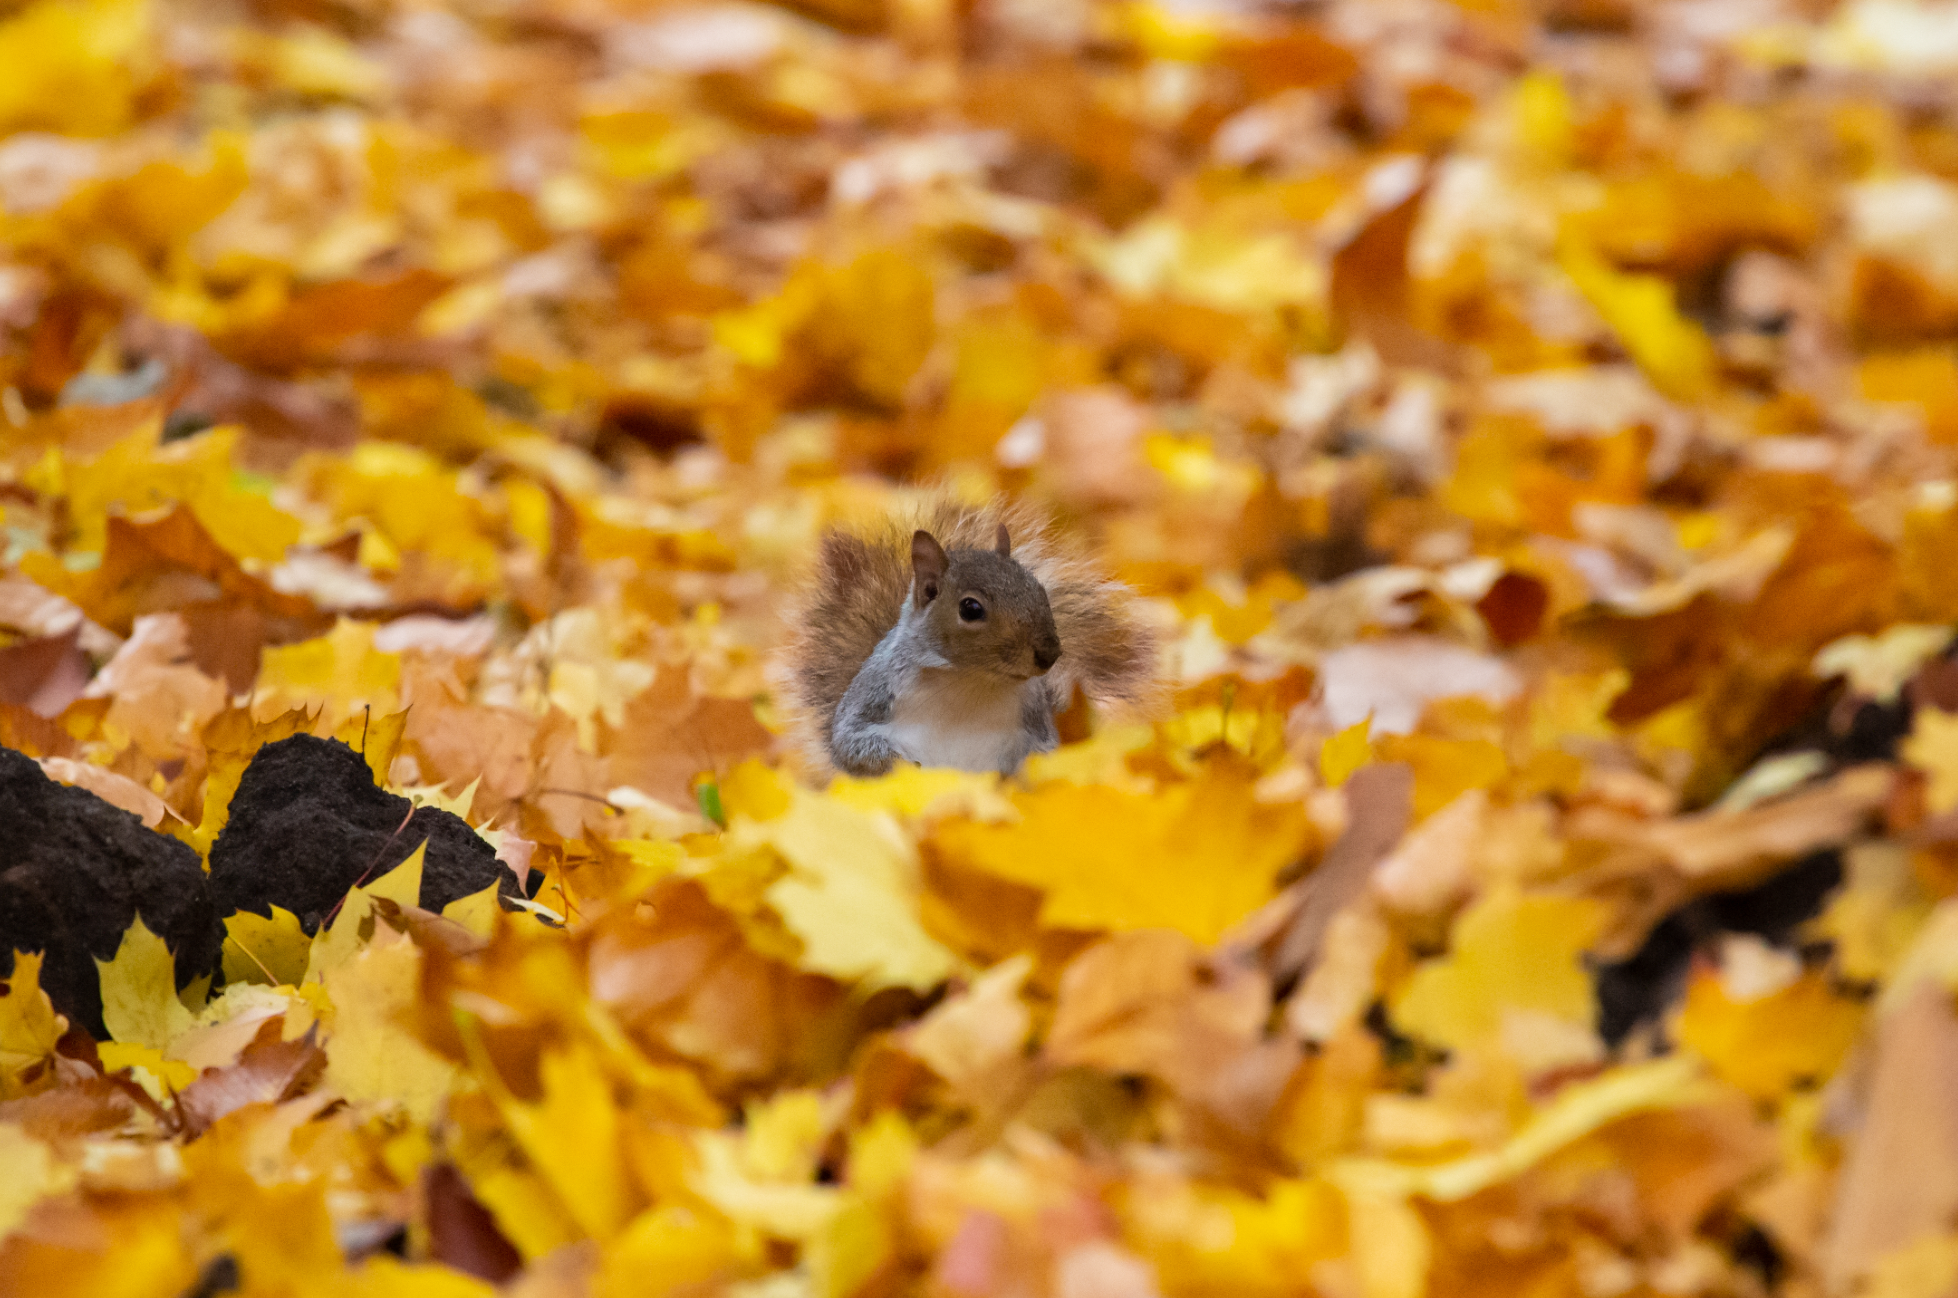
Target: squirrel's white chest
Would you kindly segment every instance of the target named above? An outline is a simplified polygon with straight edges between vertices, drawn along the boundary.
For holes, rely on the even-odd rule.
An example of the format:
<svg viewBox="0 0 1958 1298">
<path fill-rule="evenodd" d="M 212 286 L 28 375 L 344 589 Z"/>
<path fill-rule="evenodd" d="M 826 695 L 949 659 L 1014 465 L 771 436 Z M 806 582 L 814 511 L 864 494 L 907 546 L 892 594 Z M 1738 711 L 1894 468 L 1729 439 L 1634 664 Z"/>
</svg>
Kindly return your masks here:
<svg viewBox="0 0 1958 1298">
<path fill-rule="evenodd" d="M 954 673 L 927 669 L 920 671 L 912 687 L 901 694 L 894 707 L 890 728 L 891 744 L 902 757 L 923 766 L 947 767 L 978 772 L 1009 770 L 1026 754 L 1027 743 L 1023 722 L 1023 690 L 1039 683 L 961 679 Z"/>
</svg>

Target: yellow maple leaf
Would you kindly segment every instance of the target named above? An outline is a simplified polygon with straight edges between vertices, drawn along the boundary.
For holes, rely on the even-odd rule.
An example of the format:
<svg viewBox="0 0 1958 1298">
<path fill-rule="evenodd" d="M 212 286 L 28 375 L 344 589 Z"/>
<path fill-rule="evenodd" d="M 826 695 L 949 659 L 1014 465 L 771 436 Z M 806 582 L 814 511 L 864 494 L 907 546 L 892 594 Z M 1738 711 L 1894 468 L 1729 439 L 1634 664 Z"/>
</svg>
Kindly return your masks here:
<svg viewBox="0 0 1958 1298">
<path fill-rule="evenodd" d="M 1255 1193 L 1225 1185 L 1194 1182 L 1169 1196 L 1128 1206 L 1125 1234 L 1159 1272 L 1164 1292 L 1279 1296 L 1298 1292 L 1298 1278 L 1324 1261 L 1339 1257 L 1346 1247 L 1346 1206 L 1337 1190 L 1325 1180 L 1283 1178 Z"/>
<path fill-rule="evenodd" d="M 309 464 L 312 488 L 344 519 L 363 518 L 373 525 L 370 535 L 392 552 L 437 557 L 452 567 L 456 583 L 450 594 L 459 601 L 497 579 L 500 569 L 494 536 L 501 531 L 486 504 L 462 489 L 458 474 L 421 449 L 394 442 L 367 440 L 342 457 L 320 458 Z"/>
<path fill-rule="evenodd" d="M 121 940 L 115 958 L 106 962 L 97 960 L 105 1025 L 116 1042 L 162 1049 L 194 1023 L 195 1017 L 179 998 L 176 984 L 174 958 L 162 938 L 150 932 L 139 913 Z"/>
<path fill-rule="evenodd" d="M 183 1061 L 166 1058 L 161 1048 L 135 1043 L 106 1042 L 98 1044 L 98 1055 L 105 1073 L 112 1074 L 125 1070 L 131 1070 L 138 1082 L 156 1099 L 163 1100 L 173 1091 L 180 1091 L 196 1079 L 199 1070 Z"/>
<path fill-rule="evenodd" d="M 329 1294 L 337 1298 L 493 1298 L 499 1292 L 496 1286 L 448 1266 L 434 1263 L 419 1264 L 400 1261 L 385 1254 L 368 1259 L 349 1274 L 323 1276 L 318 1293 L 324 1298 Z M 305 1298 L 311 1290 L 301 1290 L 299 1298 Z"/>
<path fill-rule="evenodd" d="M 397 710 L 400 675 L 400 657 L 374 649 L 374 629 L 372 624 L 342 617 L 326 635 L 294 644 L 263 650 L 258 686 L 261 696 L 277 698 L 292 703 L 330 703 L 357 715 L 365 704 L 385 715 Z"/>
<path fill-rule="evenodd" d="M 516 1101 L 498 1087 L 499 1108 L 527 1158 L 580 1229 L 595 1239 L 612 1238 L 632 1215 L 636 1198 L 622 1158 L 622 1118 L 612 1094 L 612 1085 L 594 1052 L 581 1042 L 567 1048 L 545 1050 L 539 1065 L 542 1099 L 534 1104 Z M 478 1076 L 487 1076 L 479 1063 Z"/>
<path fill-rule="evenodd" d="M 1322 778 L 1329 787 L 1339 788 L 1354 772 L 1371 760 L 1370 726 L 1372 718 L 1368 717 L 1334 734 L 1322 745 L 1319 760 L 1319 768 Z"/>
<path fill-rule="evenodd" d="M 957 966 L 956 957 L 927 933 L 920 919 L 918 865 L 913 847 L 887 815 L 861 811 L 836 800 L 796 788 L 782 814 L 757 822 L 737 815 L 726 837 L 731 854 L 761 846 L 773 849 L 790 868 L 766 886 L 765 899 L 802 943 L 802 967 L 845 980 L 862 980 L 871 987 L 904 986 L 924 991 L 944 980 Z"/>
<path fill-rule="evenodd" d="M 754 821 L 770 820 L 786 812 L 791 804 L 791 785 L 783 775 L 756 759 L 751 758 L 742 762 L 718 782 L 719 797 L 725 814 L 730 817 L 741 816 Z"/>
<path fill-rule="evenodd" d="M 1529 698 L 1530 745 L 1538 751 L 1553 750 L 1569 740 L 1610 739 L 1617 733 L 1608 718 L 1610 706 L 1630 682 L 1630 674 L 1620 667 L 1594 673 L 1548 673 Z"/>
<path fill-rule="evenodd" d="M 920 1139 L 909 1122 L 897 1110 L 887 1109 L 851 1133 L 848 1160 L 848 1180 L 851 1188 L 870 1199 L 887 1200 L 902 1189 L 919 1153 Z"/>
<path fill-rule="evenodd" d="M 51 1066 L 56 1044 L 67 1028 L 67 1019 L 55 1013 L 51 1001 L 39 984 L 39 974 L 43 961 L 43 954 L 15 952 L 13 970 L 5 979 L 5 993 L 0 995 L 0 1100 L 15 1098 L 29 1085 L 39 1080 Z"/>
<path fill-rule="evenodd" d="M 998 778 L 946 768 L 925 768 L 903 762 L 886 775 L 875 779 L 856 779 L 844 775 L 834 780 L 826 791 L 828 797 L 847 806 L 866 811 L 886 811 L 902 816 L 917 817 L 958 808 L 977 812 L 1004 805 L 994 792 Z"/>
<path fill-rule="evenodd" d="M 350 714 L 333 736 L 361 753 L 378 786 L 385 787 L 389 784 L 389 771 L 400 752 L 405 737 L 407 712 L 383 713 L 371 708 L 363 708 Z M 465 789 L 461 799 L 461 809 L 445 805 L 441 808 L 465 817 L 475 788 L 480 781 L 480 776 Z"/>
<path fill-rule="evenodd" d="M 150 35 L 151 17 L 146 0 L 41 0 L 0 23 L 0 65 L 12 70 L 0 83 L 0 134 L 36 128 L 85 135 L 106 135 L 121 129 L 132 115 Z"/>
<path fill-rule="evenodd" d="M 1594 250 L 1576 238 L 1566 238 L 1559 250 L 1559 261 L 1570 278 L 1617 335 L 1626 350 L 1663 394 L 1687 401 L 1703 395 L 1715 385 L 1717 353 L 1703 330 L 1679 311 L 1670 282 L 1658 275 L 1620 272 Z"/>
<path fill-rule="evenodd" d="M 1914 716 L 1911 732 L 1899 750 L 1904 760 L 1930 777 L 1925 801 L 1933 813 L 1942 814 L 1958 808 L 1958 714 L 1927 706 L 1918 708 Z"/>
<path fill-rule="evenodd" d="M 521 1157 L 510 1151 L 505 1162 L 495 1162 L 465 1154 L 457 1160 L 468 1176 L 473 1195 L 489 1210 L 499 1230 L 526 1260 L 536 1260 L 577 1241 L 581 1235 L 540 1175 L 521 1164 Z M 511 1149 L 509 1142 L 499 1142 L 506 1151 Z"/>
<path fill-rule="evenodd" d="M 1417 818 L 1425 819 L 1470 790 L 1490 788 L 1500 782 L 1509 769 L 1501 746 L 1484 739 L 1450 739 L 1433 734 L 1384 735 L 1376 748 L 1380 760 L 1407 763 L 1414 773 L 1413 810 Z"/>
<path fill-rule="evenodd" d="M 1148 748 L 1158 738 L 1155 726 L 1138 724 L 1104 726 L 1085 741 L 1066 744 L 1049 752 L 1030 755 L 1023 769 L 1029 784 L 1040 785 L 1060 781 L 1077 784 L 1103 784 L 1140 792 L 1150 787 L 1132 771 L 1129 760 L 1132 755 Z"/>
<path fill-rule="evenodd" d="M 1452 1050 L 1486 1047 L 1499 1042 L 1506 1020 L 1511 1014 L 1542 1015 L 1588 1031 L 1594 1011 L 1591 979 L 1580 958 L 1601 932 L 1607 917 L 1606 907 L 1588 898 L 1526 893 L 1504 886 L 1480 898 L 1456 919 L 1449 954 L 1420 965 L 1392 1000 L 1393 1020 L 1403 1031 Z"/>
<path fill-rule="evenodd" d="M 446 786 L 420 786 L 400 788 L 396 791 L 406 797 L 417 807 L 426 806 L 453 814 L 468 821 L 482 779 L 478 775 L 454 795 L 449 794 Z M 395 714 L 405 722 L 406 713 Z"/>
<path fill-rule="evenodd" d="M 276 564 L 301 534 L 301 522 L 275 507 L 266 496 L 240 487 L 233 459 L 242 430 L 222 427 L 179 442 L 162 443 L 163 423 L 161 414 L 92 459 L 66 462 L 63 477 L 78 548 L 99 551 L 105 545 L 107 520 L 112 513 L 135 513 L 179 502 L 189 507 L 214 541 L 238 558 Z"/>
<path fill-rule="evenodd" d="M 499 884 L 493 882 L 477 892 L 455 899 L 441 910 L 442 917 L 456 923 L 477 938 L 488 939 L 494 931 L 497 916 L 501 911 Z"/>
<path fill-rule="evenodd" d="M 404 861 L 373 882 L 350 889 L 327 924 L 323 924 L 310 943 L 304 981 L 319 982 L 356 957 L 375 934 L 375 900 L 384 898 L 402 906 L 418 906 L 426 851 L 425 839 Z"/>
<path fill-rule="evenodd" d="M 427 844 L 425 838 L 404 860 L 373 881 L 361 886 L 359 890 L 372 898 L 384 898 L 404 907 L 419 907 L 423 880 Z"/>
<path fill-rule="evenodd" d="M 322 982 L 334 1008 L 332 1030 L 326 1040 L 327 1082 L 350 1100 L 403 1109 L 413 1120 L 424 1124 L 432 1120 L 455 1075 L 455 1065 L 427 1048 L 399 1019 L 416 1003 L 421 951 L 404 939 L 370 946 L 324 973 Z"/>
<path fill-rule="evenodd" d="M 1207 945 L 1266 902 L 1276 891 L 1278 874 L 1305 854 L 1313 834 L 1303 810 L 1295 804 L 1261 806 L 1253 796 L 1254 776 L 1239 763 L 1213 763 L 1196 779 L 1146 796 L 1098 786 L 1048 785 L 1015 796 L 1020 821 L 1001 825 L 956 821 L 937 827 L 931 840 L 949 862 L 1043 890 L 1040 920 L 1045 926 L 1119 932 L 1156 927 L 1175 929 Z"/>
<path fill-rule="evenodd" d="M 641 1213 L 605 1252 L 603 1263 L 590 1288 L 594 1298 L 647 1298 L 659 1295 L 712 1291 L 759 1268 L 761 1263 L 760 1239 L 752 1232 L 739 1229 L 725 1219 L 702 1208 L 677 1204 L 664 1204 Z"/>
<path fill-rule="evenodd" d="M 1821 971 L 1810 971 L 1767 995 L 1749 999 L 1733 998 L 1719 975 L 1705 972 L 1691 984 L 1677 1022 L 1680 1045 L 1700 1055 L 1724 1078 L 1757 1098 L 1773 1098 L 1801 1080 L 1823 1081 L 1832 1075 L 1860 1034 L 1865 1007 L 1836 994 Z"/>
<path fill-rule="evenodd" d="M 863 1289 L 895 1254 L 896 1234 L 886 1214 L 876 1205 L 851 1192 L 840 1195 L 837 1209 L 806 1245 L 807 1265 L 815 1298 L 847 1298 Z"/>
<path fill-rule="evenodd" d="M 1574 135 L 1573 108 L 1569 94 L 1560 75 L 1552 69 L 1535 69 L 1521 78 L 1512 90 L 1513 106 L 1520 139 L 1541 165 L 1557 166 L 1566 164 Z"/>
<path fill-rule="evenodd" d="M 224 920 L 227 935 L 223 947 L 223 968 L 227 984 L 262 983 L 297 986 L 304 978 L 313 939 L 304 933 L 296 914 L 274 905 L 269 919 L 247 910 L 236 912 Z"/>
</svg>

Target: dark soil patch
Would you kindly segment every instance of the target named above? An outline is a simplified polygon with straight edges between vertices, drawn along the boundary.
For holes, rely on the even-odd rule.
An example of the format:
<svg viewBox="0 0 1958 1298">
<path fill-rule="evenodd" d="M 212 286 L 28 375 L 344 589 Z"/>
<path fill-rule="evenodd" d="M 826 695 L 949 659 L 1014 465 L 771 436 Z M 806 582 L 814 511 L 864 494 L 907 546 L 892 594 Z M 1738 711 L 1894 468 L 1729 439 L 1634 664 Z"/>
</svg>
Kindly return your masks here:
<svg viewBox="0 0 1958 1298">
<path fill-rule="evenodd" d="M 427 840 L 420 905 L 433 911 L 495 883 L 505 895 L 518 896 L 515 876 L 496 859 L 493 849 L 458 816 L 432 808 L 414 808 L 408 799 L 378 788 L 362 755 L 344 743 L 301 734 L 266 745 L 252 760 L 230 805 L 229 818 L 210 852 L 212 894 L 221 915 L 244 909 L 268 916 L 275 905 L 297 914 L 305 931 L 312 934 L 352 887 L 378 880 Z"/>
<path fill-rule="evenodd" d="M 183 842 L 145 828 L 139 819 L 89 792 L 50 780 L 34 760 L 12 749 L 0 748 L 0 974 L 11 974 L 15 951 L 45 953 L 39 981 L 58 1011 L 99 1039 L 105 1039 L 96 961 L 112 959 L 136 915 L 173 951 L 179 988 L 216 970 L 224 933 L 196 852 Z"/>
</svg>

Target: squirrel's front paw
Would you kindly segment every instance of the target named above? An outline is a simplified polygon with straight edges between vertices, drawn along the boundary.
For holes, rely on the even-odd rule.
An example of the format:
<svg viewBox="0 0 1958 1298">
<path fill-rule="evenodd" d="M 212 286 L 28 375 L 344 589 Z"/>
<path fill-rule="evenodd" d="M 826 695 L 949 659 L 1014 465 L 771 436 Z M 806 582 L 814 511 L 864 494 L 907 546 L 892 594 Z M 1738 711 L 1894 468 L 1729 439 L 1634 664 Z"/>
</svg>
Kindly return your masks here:
<svg viewBox="0 0 1958 1298">
<path fill-rule="evenodd" d="M 834 744 L 833 759 L 838 769 L 852 777 L 867 778 L 887 774 L 892 768 L 899 756 L 895 748 L 880 734 L 871 733 L 859 736 L 855 742 Z"/>
</svg>

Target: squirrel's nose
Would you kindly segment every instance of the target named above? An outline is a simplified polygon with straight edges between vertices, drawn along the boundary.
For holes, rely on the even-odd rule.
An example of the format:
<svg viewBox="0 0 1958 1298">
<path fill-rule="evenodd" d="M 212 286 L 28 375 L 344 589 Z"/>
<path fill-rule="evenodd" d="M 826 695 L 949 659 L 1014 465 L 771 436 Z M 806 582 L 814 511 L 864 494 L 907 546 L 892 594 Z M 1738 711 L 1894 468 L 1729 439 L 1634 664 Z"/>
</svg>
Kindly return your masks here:
<svg viewBox="0 0 1958 1298">
<path fill-rule="evenodd" d="M 1049 645 L 1045 645 L 1035 648 L 1033 656 L 1035 664 L 1042 673 L 1050 669 L 1060 656 L 1061 651 L 1057 642 Z"/>
</svg>

